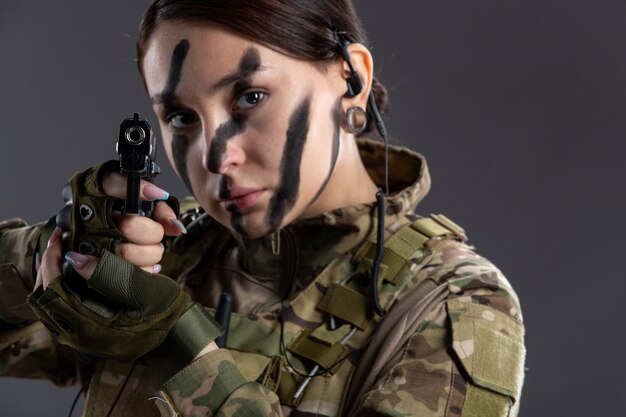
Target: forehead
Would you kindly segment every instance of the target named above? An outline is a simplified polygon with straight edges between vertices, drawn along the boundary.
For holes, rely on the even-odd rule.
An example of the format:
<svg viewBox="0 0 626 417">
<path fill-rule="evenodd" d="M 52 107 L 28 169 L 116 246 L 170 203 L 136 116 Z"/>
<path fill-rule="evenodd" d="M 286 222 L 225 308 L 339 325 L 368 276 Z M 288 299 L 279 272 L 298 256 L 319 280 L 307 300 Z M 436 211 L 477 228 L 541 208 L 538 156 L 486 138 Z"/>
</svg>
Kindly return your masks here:
<svg viewBox="0 0 626 417">
<path fill-rule="evenodd" d="M 175 50 L 182 40 L 186 40 L 189 44 L 189 49 L 184 60 L 183 76 L 181 80 L 181 85 L 185 83 L 185 78 L 193 79 L 195 83 L 203 81 L 210 82 L 215 81 L 225 74 L 237 69 L 243 56 L 252 47 L 258 51 L 258 55 L 264 66 L 281 61 L 288 61 L 289 58 L 262 45 L 245 38 L 219 25 L 208 23 L 188 23 L 162 22 L 149 39 L 143 61 L 144 75 L 149 92 L 157 92 L 165 86 Z"/>
</svg>

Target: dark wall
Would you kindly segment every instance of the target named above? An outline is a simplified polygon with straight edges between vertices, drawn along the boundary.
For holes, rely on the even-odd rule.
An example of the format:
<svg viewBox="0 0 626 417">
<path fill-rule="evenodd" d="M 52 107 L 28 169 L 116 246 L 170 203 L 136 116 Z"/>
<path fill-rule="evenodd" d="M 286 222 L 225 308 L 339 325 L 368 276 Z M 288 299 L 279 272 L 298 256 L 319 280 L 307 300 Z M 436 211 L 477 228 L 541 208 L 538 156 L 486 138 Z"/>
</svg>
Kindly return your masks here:
<svg viewBox="0 0 626 417">
<path fill-rule="evenodd" d="M 390 92 L 393 108 L 386 121 L 396 142 L 417 149 L 429 158 L 434 189 L 421 207 L 421 213 L 443 212 L 465 227 L 476 248 L 502 268 L 521 296 L 527 327 L 528 369 L 520 416 L 577 416 L 618 414 L 618 399 L 626 390 L 626 361 L 622 358 L 625 279 L 620 263 L 626 230 L 623 162 L 626 146 L 626 1 L 530 0 L 519 2 L 497 0 L 361 2 L 356 4 L 368 30 L 377 70 Z M 47 219 L 61 207 L 60 188 L 74 171 L 115 156 L 113 147 L 121 118 L 140 110 L 157 127 L 134 64 L 135 31 L 146 1 L 72 2 L 65 0 L 6 2 L 0 3 L 0 218 L 20 216 L 31 222 Z M 0 379 L 1 415 L 66 415 L 77 388 L 58 390 L 49 383 Z M 158 183 L 175 194 L 185 193 L 161 154 L 164 172 Z"/>
</svg>

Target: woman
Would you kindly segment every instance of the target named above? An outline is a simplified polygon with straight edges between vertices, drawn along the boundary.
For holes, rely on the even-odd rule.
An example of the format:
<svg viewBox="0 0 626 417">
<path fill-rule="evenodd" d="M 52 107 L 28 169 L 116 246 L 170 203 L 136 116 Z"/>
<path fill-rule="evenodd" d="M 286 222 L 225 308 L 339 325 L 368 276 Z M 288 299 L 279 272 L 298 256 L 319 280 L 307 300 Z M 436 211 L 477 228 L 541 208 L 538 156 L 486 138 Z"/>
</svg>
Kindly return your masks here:
<svg viewBox="0 0 626 417">
<path fill-rule="evenodd" d="M 385 131 L 376 109 L 386 110 L 384 89 L 374 80 L 372 60 L 351 2 L 231 1 L 155 1 L 147 10 L 139 33 L 138 64 L 160 125 L 166 154 L 196 200 L 183 200 L 179 222 L 177 206 L 163 189 L 142 183 L 143 200 L 160 200 L 151 218 L 115 213 L 112 201 L 125 195 L 125 180 L 106 163 L 71 178 L 73 248 L 63 256 L 80 277 L 61 277 L 62 233 L 51 225 L 27 228 L 15 222 L 5 224 L 0 240 L 3 282 L 26 283 L 5 297 L 2 319 L 9 329 L 5 338 L 6 375 L 45 375 L 63 383 L 78 371 L 87 390 L 86 415 L 211 415 L 217 413 L 355 415 L 514 415 L 517 410 L 523 372 L 522 323 L 516 296 L 497 268 L 465 246 L 463 230 L 443 216 L 420 218 L 412 212 L 430 185 L 425 163 L 419 155 L 402 148 L 389 148 L 387 176 L 385 146 L 367 139 Z M 233 304 L 225 349 L 217 349 L 218 326 L 202 306 L 216 309 L 223 293 L 232 294 Z M 76 242 L 95 241 L 98 257 L 79 254 Z M 36 316 L 22 304 L 31 287 L 33 268 L 38 271 L 29 303 Z M 82 215 L 80 208 L 86 204 L 96 215 Z M 83 361 L 71 366 L 73 352 L 69 345 Z"/>
</svg>

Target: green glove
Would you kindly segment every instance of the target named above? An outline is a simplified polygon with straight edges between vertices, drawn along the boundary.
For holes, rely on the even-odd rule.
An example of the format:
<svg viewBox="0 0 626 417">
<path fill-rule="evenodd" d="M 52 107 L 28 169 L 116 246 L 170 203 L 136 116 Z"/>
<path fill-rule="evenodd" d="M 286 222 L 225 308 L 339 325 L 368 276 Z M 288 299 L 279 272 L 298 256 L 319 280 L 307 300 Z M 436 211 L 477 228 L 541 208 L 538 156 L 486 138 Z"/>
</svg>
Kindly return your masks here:
<svg viewBox="0 0 626 417">
<path fill-rule="evenodd" d="M 123 204 L 123 200 L 110 197 L 103 192 L 102 185 L 103 179 L 106 174 L 119 171 L 119 161 L 111 160 L 100 163 L 94 167 L 74 174 L 63 189 L 63 198 L 66 206 L 56 215 L 56 223 L 63 231 L 63 237 L 64 251 L 75 251 L 79 253 L 96 256 L 105 249 L 115 253 L 117 244 L 124 238 L 113 220 L 113 212 L 121 210 Z M 179 212 L 179 203 L 175 197 L 170 196 L 165 201 L 174 211 L 177 216 Z"/>
<path fill-rule="evenodd" d="M 135 360 L 160 346 L 169 334 L 166 352 L 160 352 L 159 356 L 176 356 L 182 366 L 191 361 L 199 351 L 217 337 L 221 331 L 215 321 L 201 306 L 194 304 L 176 282 L 166 276 L 148 273 L 104 249 L 95 270 L 87 284 L 94 291 L 78 292 L 66 288 L 64 280 L 58 277 L 51 282 L 45 291 L 40 287 L 28 297 L 28 303 L 39 318 L 57 337 L 59 341 L 89 355 L 125 361 Z"/>
<path fill-rule="evenodd" d="M 115 225 L 112 214 L 115 209 L 120 210 L 123 201 L 107 196 L 102 190 L 102 179 L 106 173 L 119 171 L 119 161 L 111 160 L 99 164 L 94 167 L 74 174 L 63 190 L 63 198 L 66 205 L 58 214 L 56 218 L 56 223 L 63 231 L 64 251 L 71 250 L 90 255 L 98 255 L 103 248 L 115 252 L 116 245 L 122 239 L 122 235 Z"/>
</svg>

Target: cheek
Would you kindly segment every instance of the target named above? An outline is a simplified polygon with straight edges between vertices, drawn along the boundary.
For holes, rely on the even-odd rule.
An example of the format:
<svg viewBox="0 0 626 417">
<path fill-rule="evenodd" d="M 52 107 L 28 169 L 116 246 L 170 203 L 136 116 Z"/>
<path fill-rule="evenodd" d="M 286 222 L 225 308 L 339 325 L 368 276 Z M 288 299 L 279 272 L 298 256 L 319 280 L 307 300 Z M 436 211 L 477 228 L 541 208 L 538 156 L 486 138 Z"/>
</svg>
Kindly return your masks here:
<svg viewBox="0 0 626 417">
<path fill-rule="evenodd" d="M 279 174 L 281 159 L 286 140 L 286 134 L 287 126 L 270 118 L 249 124 L 242 139 L 245 146 L 247 173 L 254 175 L 263 171 L 266 177 L 278 178 Z"/>
<path fill-rule="evenodd" d="M 301 167 L 302 175 L 302 187 L 319 187 L 319 183 L 325 178 L 329 170 L 331 162 L 330 156 L 333 145 L 334 130 L 331 125 L 329 116 L 327 114 L 322 117 L 313 118 L 311 124 L 311 128 L 309 132 L 309 136 L 304 149 Z"/>
<path fill-rule="evenodd" d="M 198 189 L 197 185 L 199 182 L 198 176 L 201 172 L 201 152 L 195 148 L 197 142 L 190 138 L 184 135 L 179 135 L 168 133 L 162 135 L 164 148 L 169 162 L 192 195 L 196 196 Z M 192 184 L 196 184 L 195 188 Z"/>
</svg>

